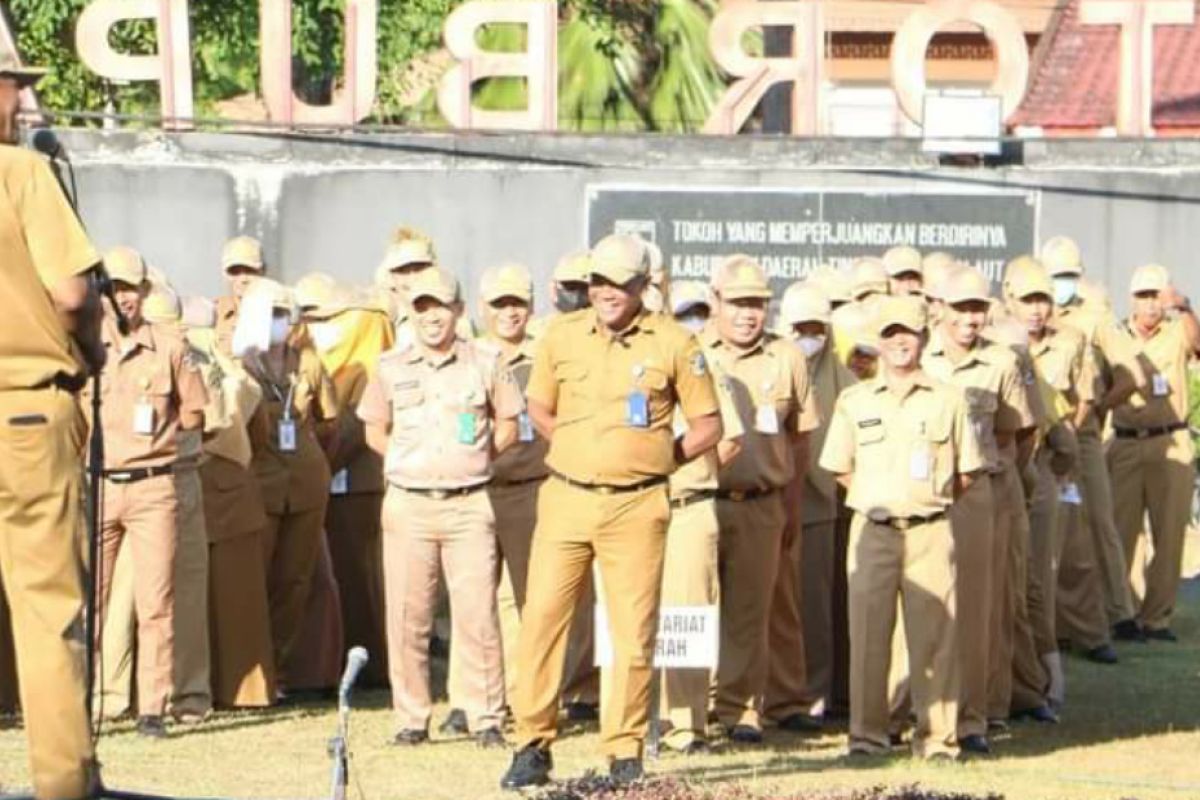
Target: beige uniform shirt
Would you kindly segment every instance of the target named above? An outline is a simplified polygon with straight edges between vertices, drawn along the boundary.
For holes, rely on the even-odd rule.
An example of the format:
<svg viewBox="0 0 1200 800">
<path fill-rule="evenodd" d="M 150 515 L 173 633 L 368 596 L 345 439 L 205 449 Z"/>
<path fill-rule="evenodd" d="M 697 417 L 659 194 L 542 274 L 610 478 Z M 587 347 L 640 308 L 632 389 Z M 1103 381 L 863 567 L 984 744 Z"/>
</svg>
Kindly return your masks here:
<svg viewBox="0 0 1200 800">
<path fill-rule="evenodd" d="M 744 350 L 725 343 L 711 327 L 701 337 L 716 380 L 725 384 L 745 432 L 740 453 L 720 471 L 720 488 L 724 491 L 745 491 L 783 488 L 796 474 L 792 434 L 807 433 L 820 427 L 820 417 L 810 390 L 806 359 L 794 343 L 767 333 L 754 346 Z"/>
<path fill-rule="evenodd" d="M 526 411 L 519 414 L 518 440 L 497 457 L 494 466 L 494 478 L 499 483 L 523 483 L 543 478 L 549 473 L 545 461 L 549 446 L 547 441 L 534 429 Z M 515 347 L 489 336 L 477 341 L 482 349 L 492 352 L 503 367 L 508 370 L 521 393 L 523 404 L 533 366 L 536 341 L 528 337 L 520 344 Z"/>
<path fill-rule="evenodd" d="M 525 408 L 513 377 L 495 355 L 459 338 L 449 353 L 435 356 L 418 345 L 391 350 L 381 357 L 378 372 L 365 389 L 357 413 L 365 423 L 390 429 L 390 444 L 384 461 L 387 480 L 396 486 L 418 489 L 456 489 L 487 483 L 493 475 L 492 440 L 493 420 L 516 418 Z"/>
<path fill-rule="evenodd" d="M 1127 328 L 1133 339 L 1139 361 L 1148 379 L 1140 389 L 1113 411 L 1113 424 L 1115 428 L 1138 429 L 1168 426 L 1186 422 L 1190 405 L 1188 371 L 1188 365 L 1192 355 L 1181 320 L 1165 320 L 1148 336 L 1138 335 L 1131 322 Z"/>
<path fill-rule="evenodd" d="M 996 475 L 1006 467 L 1005 457 L 1014 455 L 1010 450 L 1006 455 L 997 444 L 997 434 L 1013 434 L 1022 429 L 1034 427 L 1035 420 L 1016 355 L 1009 349 L 982 339 L 957 363 L 953 362 L 941 332 L 935 331 L 922 357 L 922 368 L 934 379 L 957 386 L 963 390 L 968 405 L 970 419 L 983 452 L 986 470 Z"/>
<path fill-rule="evenodd" d="M 105 470 L 121 470 L 154 467 L 175 463 L 179 455 L 178 438 L 182 413 L 202 412 L 208 401 L 208 395 L 198 368 L 188 354 L 190 349 L 178 334 L 163 326 L 144 322 L 127 337 L 121 337 L 113 320 L 107 319 L 102 329 L 102 339 L 107 351 L 107 360 L 101 376 L 101 418 L 104 434 Z"/>
<path fill-rule="evenodd" d="M 813 358 L 808 360 L 808 368 L 811 391 L 817 408 L 823 411 L 821 423 L 811 434 L 809 449 L 809 467 L 806 473 L 802 520 L 803 524 L 809 525 L 836 519 L 838 504 L 838 487 L 835 475 L 820 466 L 819 459 L 828 431 L 831 411 L 842 392 L 857 383 L 857 379 L 837 356 L 834 341 L 827 341 L 826 346 Z"/>
<path fill-rule="evenodd" d="M 820 460 L 821 466 L 835 474 L 852 475 L 846 505 L 873 520 L 910 517 L 926 517 L 946 510 L 953 502 L 954 475 L 974 473 L 985 468 L 985 458 L 971 423 L 968 406 L 962 391 L 917 372 L 910 387 L 902 396 L 889 388 L 883 376 L 850 387 L 838 399 Z"/>
<path fill-rule="evenodd" d="M 215 308 L 215 326 L 214 326 L 216 346 L 224 355 L 232 355 L 232 341 L 237 326 L 239 305 L 238 299 L 232 296 L 223 296 L 216 299 Z"/>
<path fill-rule="evenodd" d="M 1083 336 L 1070 327 L 1047 328 L 1046 334 L 1040 342 L 1030 342 L 1029 351 L 1038 373 L 1049 386 L 1065 398 L 1071 410 L 1070 417 L 1081 404 L 1093 402 L 1095 398 L 1094 364 Z"/>
<path fill-rule="evenodd" d="M 677 403 L 688 420 L 716 413 L 720 410 L 707 363 L 695 337 L 671 318 L 643 312 L 623 331 L 614 335 L 598 320 L 594 310 L 588 309 L 558 316 L 548 323 L 543 341 L 537 350 L 526 396 L 552 411 L 557 419 L 547 458 L 548 467 L 578 482 L 608 485 L 631 485 L 658 476 L 667 476 L 675 470 L 673 416 Z M 630 397 L 635 393 L 646 398 L 646 425 L 630 424 Z"/>
<path fill-rule="evenodd" d="M 718 489 L 720 465 L 716 448 L 712 448 L 689 462 L 682 465 L 671 475 L 669 483 L 669 495 L 672 500 L 683 500 L 701 492 L 713 492 Z M 725 383 L 717 382 L 715 386 L 723 428 L 722 441 L 727 442 L 743 438 L 745 431 L 735 407 L 731 393 Z M 687 419 L 677 407 L 675 414 L 674 427 L 677 437 L 687 432 Z"/>
<path fill-rule="evenodd" d="M 1138 361 L 1136 347 L 1128 331 L 1123 328 L 1107 307 L 1089 304 L 1077 299 L 1067 306 L 1059 307 L 1056 311 L 1056 319 L 1062 326 L 1070 328 L 1081 334 L 1090 348 L 1092 359 L 1096 369 L 1096 397 L 1101 398 L 1118 383 L 1139 389 L 1145 386 L 1147 377 Z M 1101 425 L 1095 414 L 1090 414 L 1084 424 L 1083 429 L 1099 436 Z"/>
</svg>

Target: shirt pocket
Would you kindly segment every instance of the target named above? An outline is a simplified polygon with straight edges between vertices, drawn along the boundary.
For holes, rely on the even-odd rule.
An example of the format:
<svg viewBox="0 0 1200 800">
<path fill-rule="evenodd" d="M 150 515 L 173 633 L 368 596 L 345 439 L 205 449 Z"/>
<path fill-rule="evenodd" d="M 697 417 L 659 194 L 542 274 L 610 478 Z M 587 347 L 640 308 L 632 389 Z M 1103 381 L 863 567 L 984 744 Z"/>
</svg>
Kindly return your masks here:
<svg viewBox="0 0 1200 800">
<path fill-rule="evenodd" d="M 590 371 L 586 365 L 574 362 L 564 361 L 557 364 L 555 368 L 555 377 L 559 387 L 559 394 L 556 410 L 556 423 L 567 423 L 581 419 L 589 415 L 593 400 L 592 394 L 589 390 Z"/>
<path fill-rule="evenodd" d="M 947 413 L 927 421 L 924 445 L 928 448 L 929 470 L 928 483 L 935 496 L 940 496 L 945 492 L 956 471 L 955 449 L 951 441 L 952 417 Z"/>
<path fill-rule="evenodd" d="M 966 394 L 970 420 L 976 436 L 981 442 L 990 441 L 994 438 L 993 434 L 996 414 L 998 409 L 998 399 L 994 393 L 985 389 L 967 389 Z"/>
<path fill-rule="evenodd" d="M 158 371 L 145 378 L 141 384 L 141 393 L 137 400 L 138 404 L 147 403 L 153 408 L 153 430 L 156 435 L 165 429 L 168 422 L 176 416 L 175 404 L 173 400 L 173 382 L 170 374 L 165 371 Z"/>
<path fill-rule="evenodd" d="M 670 380 L 666 370 L 656 366 L 646 366 L 641 376 L 636 383 L 636 387 L 645 392 L 649 403 L 650 419 L 652 425 L 655 421 L 669 420 L 673 413 L 675 405 L 673 395 L 670 389 Z"/>
</svg>

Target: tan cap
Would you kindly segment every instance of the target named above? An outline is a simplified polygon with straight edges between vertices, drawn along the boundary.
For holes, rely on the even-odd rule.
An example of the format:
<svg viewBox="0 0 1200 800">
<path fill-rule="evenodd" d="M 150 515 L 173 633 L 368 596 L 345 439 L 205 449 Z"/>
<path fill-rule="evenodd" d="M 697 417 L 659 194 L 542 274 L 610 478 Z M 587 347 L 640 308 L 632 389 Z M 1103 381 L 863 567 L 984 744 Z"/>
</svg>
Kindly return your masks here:
<svg viewBox="0 0 1200 800">
<path fill-rule="evenodd" d="M 817 322 L 829 325 L 831 317 L 831 306 L 827 296 L 819 287 L 809 282 L 791 284 L 784 293 L 780 305 L 779 321 L 782 325 L 790 327 L 805 322 Z"/>
<path fill-rule="evenodd" d="M 1156 264 L 1146 264 L 1135 269 L 1130 282 L 1130 294 L 1134 295 L 1144 292 L 1162 292 L 1170 286 L 1170 274 L 1166 267 Z"/>
<path fill-rule="evenodd" d="M 325 273 L 313 272 L 302 277 L 296 284 L 293 290 L 296 304 L 301 312 L 320 317 L 332 316 L 347 308 L 346 293 L 333 277 Z"/>
<path fill-rule="evenodd" d="M 671 299 L 671 310 L 674 315 L 682 314 L 688 309 L 697 305 L 703 305 L 711 308 L 711 301 L 708 287 L 702 281 L 688 280 L 680 280 L 671 282 L 669 289 L 669 295 Z"/>
<path fill-rule="evenodd" d="M 1041 250 L 1040 259 L 1050 276 L 1069 275 L 1082 275 L 1083 267 L 1080 249 L 1075 241 L 1065 236 L 1055 236 L 1045 242 Z"/>
<path fill-rule="evenodd" d="M 945 252 L 937 251 L 926 256 L 923 262 L 923 282 L 925 296 L 941 300 L 942 286 L 951 275 L 964 265 Z"/>
<path fill-rule="evenodd" d="M 841 270 L 828 264 L 821 264 L 810 274 L 808 281 L 818 287 L 824 294 L 830 303 L 845 303 L 851 301 L 851 284 L 849 276 Z"/>
<path fill-rule="evenodd" d="M 986 277 L 976 269 L 966 266 L 962 266 L 952 272 L 943 284 L 940 297 L 946 304 L 952 304 L 972 301 L 989 302 L 991 298 L 990 283 Z"/>
<path fill-rule="evenodd" d="M 142 307 L 142 316 L 148 321 L 154 323 L 167 324 L 180 322 L 182 315 L 182 311 L 180 299 L 173 290 L 165 286 L 155 285 L 144 300 Z"/>
<path fill-rule="evenodd" d="M 1029 256 L 1022 256 L 1009 262 L 1006 269 L 1004 282 L 1006 294 L 1010 297 L 1019 299 L 1038 294 L 1042 294 L 1053 298 L 1053 285 L 1045 268 L 1040 261 Z"/>
<path fill-rule="evenodd" d="M 749 256 L 740 254 L 727 257 L 717 267 L 712 277 L 712 287 L 721 300 L 728 301 L 751 298 L 771 299 L 772 293 L 764 271 L 760 264 Z"/>
<path fill-rule="evenodd" d="M 147 281 L 147 269 L 143 257 L 133 248 L 126 246 L 117 246 L 106 252 L 103 258 L 103 264 L 106 272 L 113 281 L 118 281 L 135 286 L 139 286 Z"/>
<path fill-rule="evenodd" d="M 489 303 L 504 297 L 513 297 L 528 303 L 532 302 L 533 294 L 532 279 L 528 269 L 520 264 L 504 264 L 503 265 L 486 270 L 481 278 L 481 294 L 483 301 Z"/>
<path fill-rule="evenodd" d="M 247 267 L 261 274 L 265 269 L 261 242 L 251 236 L 238 236 L 227 241 L 223 247 L 222 256 L 222 268 L 226 272 L 235 267 Z"/>
<path fill-rule="evenodd" d="M 858 300 L 863 296 L 872 292 L 876 292 L 885 294 L 889 291 L 888 273 L 881 259 L 870 257 L 856 259 L 851 270 L 851 295 L 854 300 Z"/>
<path fill-rule="evenodd" d="M 618 285 L 623 285 L 636 278 L 647 275 L 649 271 L 647 251 L 642 240 L 633 236 L 613 234 L 602 238 L 591 251 L 589 268 L 592 275 L 598 275 Z"/>
<path fill-rule="evenodd" d="M 433 265 L 436 260 L 431 240 L 415 238 L 391 243 L 385 252 L 380 268 L 389 271 L 420 265 Z"/>
<path fill-rule="evenodd" d="M 47 69 L 41 68 L 22 66 L 15 54 L 10 50 L 0 52 L 0 77 L 15 79 L 19 86 L 23 88 L 36 84 L 41 78 L 47 74 Z"/>
<path fill-rule="evenodd" d="M 591 268 L 591 255 L 589 251 L 584 250 L 569 253 L 560 258 L 553 272 L 553 282 L 558 283 L 578 282 L 589 283 Z"/>
<path fill-rule="evenodd" d="M 457 279 L 443 268 L 431 268 L 421 272 L 414 278 L 409 291 L 409 297 L 413 302 L 422 297 L 429 297 L 435 299 L 444 304 L 449 305 L 459 300 L 459 285 Z"/>
<path fill-rule="evenodd" d="M 924 303 L 920 298 L 913 296 L 896 296 L 886 298 L 879 306 L 876 316 L 875 330 L 882 336 L 890 327 L 899 326 L 915 333 L 921 333 L 927 326 L 927 311 Z"/>
<path fill-rule="evenodd" d="M 889 249 L 882 255 L 882 261 L 888 275 L 893 277 L 907 273 L 923 274 L 923 261 L 920 252 L 913 247 L 900 245 Z"/>
</svg>

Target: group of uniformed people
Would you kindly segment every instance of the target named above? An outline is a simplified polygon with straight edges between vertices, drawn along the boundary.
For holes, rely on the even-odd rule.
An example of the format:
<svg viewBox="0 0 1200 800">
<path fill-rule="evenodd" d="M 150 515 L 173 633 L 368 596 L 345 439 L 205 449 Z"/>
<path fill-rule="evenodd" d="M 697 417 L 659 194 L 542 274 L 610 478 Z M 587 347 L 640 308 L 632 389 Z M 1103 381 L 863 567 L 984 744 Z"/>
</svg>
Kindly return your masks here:
<svg viewBox="0 0 1200 800">
<path fill-rule="evenodd" d="M 1100 664 L 1117 662 L 1113 641 L 1168 641 L 1194 482 L 1187 369 L 1200 348 L 1200 324 L 1161 265 L 1134 271 L 1128 320 L 1118 321 L 1103 290 L 1086 279 L 1079 247 L 1063 236 L 1008 264 L 998 299 L 984 275 L 950 255 L 897 247 L 842 270 L 822 268 L 775 299 L 764 268 L 748 255 L 725 258 L 708 284 L 667 280 L 657 246 L 622 234 L 560 260 L 549 291 L 555 312 L 535 320 L 533 281 L 524 266 L 504 263 L 482 274 L 475 334 L 459 283 L 422 233 L 400 228 L 388 244 L 372 287 L 353 287 L 316 272 L 287 287 L 270 278 L 260 243 L 243 235 L 225 243 L 220 263 L 230 292 L 216 301 L 182 296 L 132 247 L 113 248 L 101 259 L 114 290 L 103 315 L 86 273 L 99 261 L 43 162 L 16 147 L 2 147 L 4 284 L 15 301 L 1 327 L 0 573 L 9 603 L 13 636 L 0 635 L 0 704 L 24 708 L 37 795 L 79 798 L 97 782 L 83 707 L 80 463 L 87 424 L 102 429 L 98 586 L 97 687 L 104 716 L 132 714 L 145 737 L 206 718 L 213 707 L 262 707 L 335 684 L 344 646 L 361 644 L 372 654 L 367 683 L 391 688 L 399 746 L 421 745 L 431 734 L 430 646 L 448 601 L 451 712 L 439 730 L 498 747 L 511 714 L 517 749 L 501 785 L 514 789 L 547 781 L 559 716 L 600 719 L 602 746 L 618 784 L 639 779 L 655 680 L 665 745 L 685 753 L 704 752 L 714 731 L 742 745 L 761 743 L 765 726 L 803 734 L 848 714 L 850 754 L 873 754 L 908 743 L 919 757 L 990 752 L 989 736 L 1015 718 L 1054 723 L 1066 697 L 1060 651 L 1067 645 Z M 711 669 L 653 670 L 660 606 L 719 606 L 719 664 Z M 592 664 L 592 605 L 605 605 L 613 659 L 599 674 Z M 25 73 L 0 69 L 0 104 L 12 103 Z M 97 417 L 85 376 L 100 370 Z"/>
</svg>

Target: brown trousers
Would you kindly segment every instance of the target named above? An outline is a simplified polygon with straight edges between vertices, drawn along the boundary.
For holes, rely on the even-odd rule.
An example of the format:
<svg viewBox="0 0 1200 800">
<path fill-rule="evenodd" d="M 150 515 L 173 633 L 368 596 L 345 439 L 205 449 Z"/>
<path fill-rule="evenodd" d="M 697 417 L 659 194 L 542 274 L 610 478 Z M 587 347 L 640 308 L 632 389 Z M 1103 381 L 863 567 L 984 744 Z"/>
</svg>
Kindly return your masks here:
<svg viewBox="0 0 1200 800">
<path fill-rule="evenodd" d="M 76 800 L 89 792 L 94 774 L 94 757 L 85 709 L 85 658 L 83 616 L 83 551 L 81 520 L 81 458 L 84 424 L 75 397 L 56 389 L 0 392 L 0 579 L 10 608 L 21 703 L 23 711 L 34 794 L 40 800 Z M 36 424 L 18 425 L 10 421 L 21 417 L 34 420 Z"/>
<path fill-rule="evenodd" d="M 6 600 L 2 580 L 0 580 L 0 716 L 15 713 L 19 707 L 19 687 L 16 669 L 16 654 L 11 622 L 11 613 Z"/>
<path fill-rule="evenodd" d="M 536 520 L 537 495 L 540 483 L 533 482 L 514 485 L 492 485 L 488 490 L 494 512 L 499 555 L 502 563 L 502 572 L 498 588 L 497 602 L 503 647 L 506 697 L 511 697 L 515 689 L 517 675 L 516 650 L 519 634 L 521 613 L 525 600 L 531 542 Z"/>
<path fill-rule="evenodd" d="M 1084 503 L 1084 518 L 1091 537 L 1103 591 L 1107 619 L 1109 626 L 1133 618 L 1135 613 L 1129 582 L 1128 560 L 1116 524 L 1111 481 L 1100 436 L 1093 429 L 1085 429 L 1077 434 L 1080 455 L 1079 468 L 1079 481 Z"/>
<path fill-rule="evenodd" d="M 988 626 L 990 643 L 987 682 L 986 716 L 991 720 L 1004 720 L 1009 716 L 1012 694 L 1015 624 L 1014 594 L 1015 590 L 1012 566 L 1013 539 L 1017 516 L 1026 517 L 1023 495 L 1018 494 L 1018 480 L 1013 466 L 1006 466 L 1003 471 L 990 477 L 993 497 L 993 544 L 990 560 L 991 610 Z"/>
<path fill-rule="evenodd" d="M 667 530 L 670 514 L 665 486 L 634 492 L 603 495 L 551 478 L 539 492 L 537 527 L 533 539 L 526 599 L 518 648 L 518 687 L 513 699 L 518 745 L 549 745 L 557 736 L 557 714 L 570 624 L 576 612 L 594 559 L 597 563 L 609 601 L 607 609 L 614 650 L 610 684 L 601 708 L 601 745 L 610 758 L 640 757 L 648 725 L 649 698 Z"/>
<path fill-rule="evenodd" d="M 131 550 L 134 579 L 134 603 L 137 620 L 138 657 L 137 661 L 138 715 L 161 715 L 165 713 L 174 688 L 174 583 L 175 559 L 178 543 L 177 515 L 178 505 L 174 477 L 168 474 L 129 484 L 120 484 L 106 480 L 103 489 L 103 519 L 101 531 L 102 562 L 100 573 L 100 607 L 102 624 L 106 618 L 108 600 L 118 554 L 127 541 Z"/>
<path fill-rule="evenodd" d="M 212 542 L 209 547 L 209 611 L 213 693 L 215 704 L 222 708 L 263 707 L 274 704 L 276 693 L 276 678 L 263 559 L 262 532 L 253 532 L 238 537 Z"/>
<path fill-rule="evenodd" d="M 382 492 L 332 495 L 326 515 L 327 540 L 339 594 L 345 647 L 362 646 L 368 651 L 370 660 L 358 682 L 361 686 L 381 688 L 387 685 L 387 657 L 382 558 L 381 519 L 383 496 Z"/>
<path fill-rule="evenodd" d="M 498 563 L 493 511 L 486 490 L 440 500 L 393 488 L 386 493 L 383 508 L 383 554 L 390 674 L 393 704 L 400 730 L 427 730 L 432 710 L 429 668 L 429 644 L 436 604 L 439 570 L 444 572 L 451 607 L 452 639 L 459 663 L 452 702 L 465 711 L 471 731 L 500 726 L 504 700 L 502 650 L 496 606 Z"/>
<path fill-rule="evenodd" d="M 263 561 L 266 572 L 270 619 L 277 678 L 282 689 L 292 688 L 289 671 L 303 625 L 314 575 L 322 548 L 325 505 L 303 511 L 267 515 L 268 523 L 262 537 Z"/>
<path fill-rule="evenodd" d="M 834 610 L 836 605 L 835 586 L 836 552 L 837 546 L 836 519 L 803 524 L 801 535 L 800 572 L 801 606 L 804 644 L 806 685 L 803 695 L 811 701 L 806 713 L 816 716 L 824 716 L 834 704 L 835 640 Z"/>
<path fill-rule="evenodd" d="M 1060 550 L 1058 559 L 1056 608 L 1056 635 L 1059 640 L 1067 640 L 1084 649 L 1091 649 L 1109 643 L 1110 637 L 1104 590 L 1093 537 L 1084 505 L 1061 503 L 1059 511 Z"/>
<path fill-rule="evenodd" d="M 1056 555 L 1058 548 L 1059 483 L 1050 470 L 1048 453 L 1042 450 L 1031 465 L 1035 476 L 1034 492 L 1030 502 L 1030 540 L 1027 579 L 1027 605 L 1034 642 L 1038 657 L 1057 652 L 1055 597 L 1056 591 Z"/>
<path fill-rule="evenodd" d="M 785 494 L 785 522 L 773 596 L 770 606 L 768 628 L 768 676 L 764 696 L 763 713 L 768 718 L 778 723 L 796 714 L 808 714 L 817 698 L 808 694 L 803 606 L 804 596 L 802 565 L 803 531 L 801 497 L 792 493 L 795 482 Z"/>
<path fill-rule="evenodd" d="M 314 567 L 309 591 L 288 670 L 288 689 L 318 690 L 335 688 L 339 682 L 345 653 L 340 594 L 334 572 L 327 538 L 323 535 L 319 539 L 317 561 Z"/>
<path fill-rule="evenodd" d="M 981 474 L 951 507 L 950 512 L 956 580 L 957 612 L 956 624 L 960 687 L 958 718 L 958 737 L 987 734 L 988 689 L 993 643 L 992 618 L 996 592 L 993 585 L 995 549 L 995 501 L 991 477 Z"/>
<path fill-rule="evenodd" d="M 1007 467 L 997 495 L 997 507 L 1010 515 L 1011 523 L 1007 555 L 1009 574 L 1007 584 L 1007 597 L 1012 623 L 1012 652 L 1010 665 L 1000 667 L 1011 670 L 1008 705 L 1001 707 L 992 707 L 999 697 L 993 693 L 989 700 L 989 717 L 1002 719 L 1013 711 L 1021 711 L 1045 705 L 1049 679 L 1034 642 L 1027 597 L 1028 575 L 1030 567 L 1030 523 L 1023 483 L 1016 465 L 1011 464 Z"/>
</svg>

